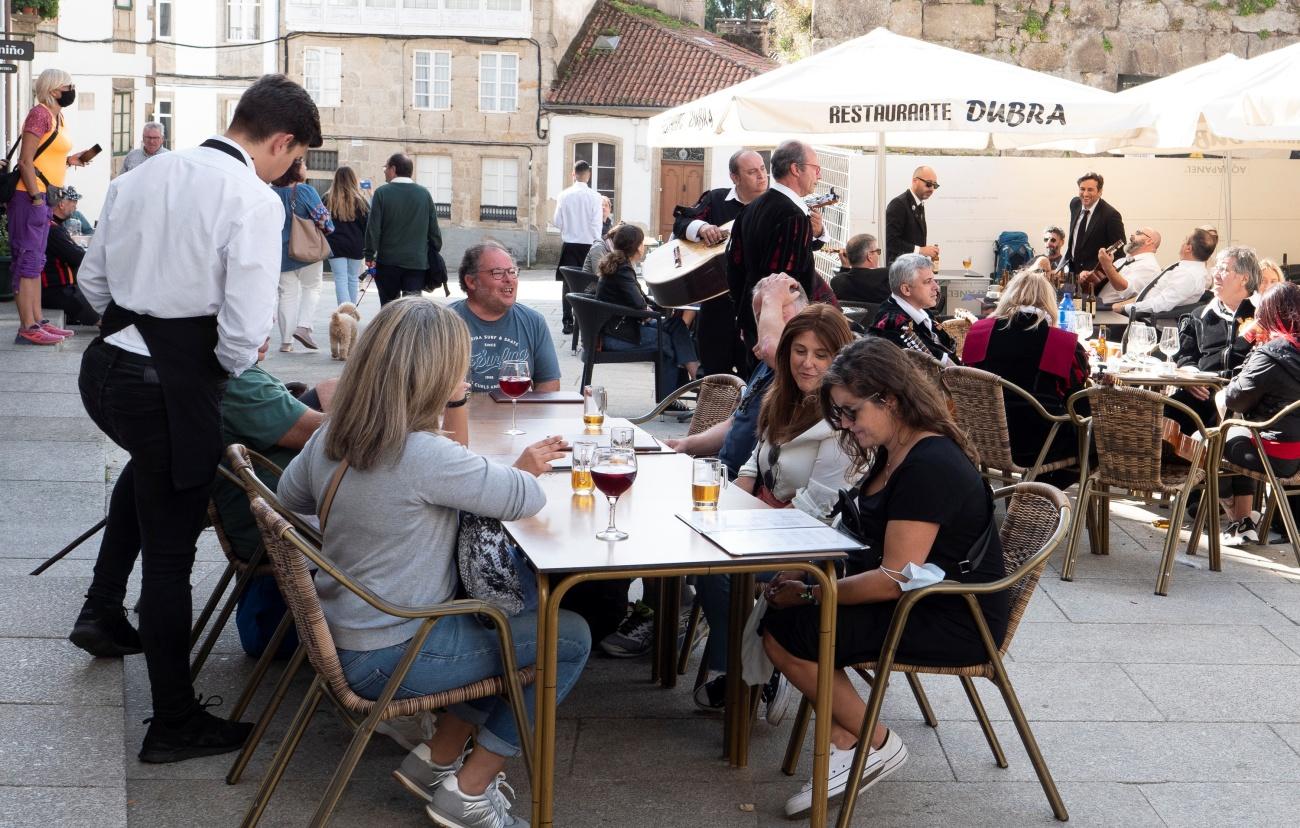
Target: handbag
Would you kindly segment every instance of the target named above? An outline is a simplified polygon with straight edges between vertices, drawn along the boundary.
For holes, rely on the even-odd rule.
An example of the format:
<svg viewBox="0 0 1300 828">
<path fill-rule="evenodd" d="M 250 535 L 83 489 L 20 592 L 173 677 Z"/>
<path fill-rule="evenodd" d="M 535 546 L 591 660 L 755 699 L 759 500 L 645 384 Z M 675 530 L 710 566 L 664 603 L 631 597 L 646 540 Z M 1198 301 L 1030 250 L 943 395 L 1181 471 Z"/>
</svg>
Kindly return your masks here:
<svg viewBox="0 0 1300 828">
<path fill-rule="evenodd" d="M 6 155 L 0 169 L 4 171 L 0 176 L 0 204 L 7 204 L 17 191 L 17 186 L 21 179 L 20 170 L 15 167 L 10 169 L 11 158 L 20 146 L 21 140 L 21 135 Z M 59 132 L 59 128 L 57 124 L 51 134 L 38 148 L 33 156 L 33 160 L 38 157 L 53 143 Z M 53 189 L 46 178 L 39 170 L 35 170 L 35 174 L 47 188 L 47 192 Z"/>
<path fill-rule="evenodd" d="M 457 544 L 457 565 L 462 585 L 469 596 L 496 606 L 509 617 L 537 607 L 537 595 L 533 579 L 526 576 L 529 571 L 521 552 L 507 534 L 500 520 L 462 511 L 460 518 L 460 529 Z"/>
<path fill-rule="evenodd" d="M 296 185 L 292 185 L 290 199 L 290 232 L 288 244 L 288 256 L 296 261 L 312 264 L 323 261 L 331 256 L 331 250 L 325 234 L 312 219 L 299 216 L 292 211 L 296 201 Z"/>
<path fill-rule="evenodd" d="M 450 295 L 448 271 L 444 260 L 437 248 L 429 241 L 427 252 L 428 266 L 425 281 L 423 288 L 424 292 L 433 292 L 437 287 L 442 287 L 446 296 Z"/>
</svg>

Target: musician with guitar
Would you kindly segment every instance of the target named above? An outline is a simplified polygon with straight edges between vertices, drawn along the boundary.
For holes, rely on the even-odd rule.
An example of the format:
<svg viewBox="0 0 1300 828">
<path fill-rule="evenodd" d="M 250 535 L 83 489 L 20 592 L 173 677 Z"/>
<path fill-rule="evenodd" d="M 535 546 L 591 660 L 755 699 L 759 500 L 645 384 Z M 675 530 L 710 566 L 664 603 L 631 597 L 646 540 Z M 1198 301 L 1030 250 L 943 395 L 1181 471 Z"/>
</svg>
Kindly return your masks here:
<svg viewBox="0 0 1300 828">
<path fill-rule="evenodd" d="M 1161 243 L 1161 235 L 1151 227 L 1143 227 L 1134 231 L 1122 247 L 1124 255 L 1116 258 L 1114 247 L 1098 250 L 1096 268 L 1079 277 L 1080 290 L 1096 294 L 1100 306 L 1105 307 L 1114 306 L 1126 298 L 1136 296 L 1161 273 L 1161 267 L 1155 255 Z"/>
<path fill-rule="evenodd" d="M 1069 207 L 1070 214 L 1069 237 L 1065 258 L 1066 262 L 1065 269 L 1077 280 L 1087 280 L 1095 285 L 1098 280 L 1093 279 L 1097 264 L 1099 251 L 1125 239 L 1122 217 L 1118 211 L 1101 197 L 1105 180 L 1099 173 L 1087 172 L 1077 180 L 1079 195 L 1071 200 Z"/>
<path fill-rule="evenodd" d="M 723 244 L 731 233 L 722 227 L 731 223 L 738 217 L 745 206 L 768 190 L 768 177 L 766 165 L 761 155 L 754 151 L 741 149 L 732 155 L 728 164 L 732 186 L 713 189 L 703 193 L 694 207 L 677 206 L 674 211 L 673 234 L 675 238 L 715 246 Z M 744 348 L 735 328 L 735 309 L 729 295 L 724 294 L 700 303 L 695 332 L 700 367 L 704 374 L 735 373 L 746 363 Z"/>
<path fill-rule="evenodd" d="M 923 254 L 907 253 L 897 258 L 889 269 L 890 297 L 881 304 L 867 332 L 889 339 L 901 348 L 917 350 L 930 356 L 946 365 L 961 364 L 952 338 L 938 326 L 930 312 L 938 303 L 940 289 L 933 270 L 932 260 Z"/>
</svg>

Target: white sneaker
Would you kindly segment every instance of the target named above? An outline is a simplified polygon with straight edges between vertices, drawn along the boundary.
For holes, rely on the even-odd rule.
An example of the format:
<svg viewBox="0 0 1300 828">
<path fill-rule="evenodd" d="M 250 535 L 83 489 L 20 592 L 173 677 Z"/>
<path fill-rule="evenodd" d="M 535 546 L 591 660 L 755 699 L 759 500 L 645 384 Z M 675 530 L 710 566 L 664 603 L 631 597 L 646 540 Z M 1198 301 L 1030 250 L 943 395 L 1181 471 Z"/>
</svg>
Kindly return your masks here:
<svg viewBox="0 0 1300 828">
<path fill-rule="evenodd" d="M 419 745 L 432 739 L 436 730 L 436 717 L 430 710 L 415 715 L 398 717 L 382 721 L 376 725 L 375 732 L 389 737 L 408 752 L 413 750 Z"/>
<path fill-rule="evenodd" d="M 760 696 L 765 705 L 764 717 L 768 724 L 774 726 L 779 726 L 785 717 L 795 694 L 794 689 L 786 677 L 775 670 L 769 681 L 763 688 Z"/>
<path fill-rule="evenodd" d="M 514 795 L 514 791 L 505 781 L 505 773 L 500 773 L 487 787 L 482 795 L 474 796 L 460 792 L 457 777 L 453 774 L 449 775 L 434 790 L 432 801 L 426 807 L 426 813 L 435 824 L 447 828 L 529 828 L 529 822 L 513 816 L 509 813 L 512 806 L 510 800 Z M 509 792 L 509 797 L 502 789 Z"/>
<path fill-rule="evenodd" d="M 428 744 L 420 743 L 403 760 L 399 768 L 394 770 L 392 775 L 406 790 L 428 802 L 432 801 L 434 789 L 447 777 L 454 774 L 461 768 L 468 753 L 466 749 L 451 765 L 441 765 L 432 761 Z"/>
<path fill-rule="evenodd" d="M 905 763 L 908 757 L 907 749 L 895 732 L 890 730 L 884 743 L 880 748 L 870 750 L 865 763 L 858 792 L 862 793 L 880 780 L 885 778 Z M 828 799 L 833 800 L 844 793 L 849 779 L 854 753 L 854 749 L 840 750 L 832 744 L 830 748 L 830 759 Z M 813 784 L 811 780 L 785 802 L 785 814 L 789 817 L 797 816 L 811 809 Z"/>
</svg>

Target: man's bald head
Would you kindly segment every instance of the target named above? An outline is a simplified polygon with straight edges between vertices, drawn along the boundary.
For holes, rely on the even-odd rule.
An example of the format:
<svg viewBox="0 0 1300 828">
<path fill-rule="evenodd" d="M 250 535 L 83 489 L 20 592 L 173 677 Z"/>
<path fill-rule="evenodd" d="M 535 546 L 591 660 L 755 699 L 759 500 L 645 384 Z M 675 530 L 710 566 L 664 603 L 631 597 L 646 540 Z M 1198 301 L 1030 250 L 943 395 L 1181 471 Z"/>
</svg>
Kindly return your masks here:
<svg viewBox="0 0 1300 828">
<path fill-rule="evenodd" d="M 916 168 L 913 173 L 910 188 L 917 199 L 923 201 L 929 198 L 939 186 L 937 175 L 932 167 L 922 165 Z"/>
<path fill-rule="evenodd" d="M 729 159 L 729 173 L 740 202 L 747 204 L 768 189 L 768 177 L 766 165 L 761 155 L 754 150 L 739 150 Z"/>
</svg>

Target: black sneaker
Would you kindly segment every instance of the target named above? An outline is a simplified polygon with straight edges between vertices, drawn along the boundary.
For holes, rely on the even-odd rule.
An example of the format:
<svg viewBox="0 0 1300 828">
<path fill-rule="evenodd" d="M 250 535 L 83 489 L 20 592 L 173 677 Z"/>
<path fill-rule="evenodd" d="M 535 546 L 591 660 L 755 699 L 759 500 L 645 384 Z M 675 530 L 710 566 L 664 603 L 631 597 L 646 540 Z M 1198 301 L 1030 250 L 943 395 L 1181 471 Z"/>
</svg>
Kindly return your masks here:
<svg viewBox="0 0 1300 828">
<path fill-rule="evenodd" d="M 214 716 L 206 710 L 221 703 L 220 697 L 210 697 L 205 703 L 201 696 L 192 713 L 181 721 L 169 724 L 155 717 L 143 720 L 150 725 L 144 737 L 139 757 L 141 762 L 158 764 L 178 762 L 193 758 L 223 754 L 238 750 L 242 747 L 253 727 L 252 723 L 234 722 Z"/>
<path fill-rule="evenodd" d="M 142 653 L 142 647 L 139 633 L 127 620 L 124 608 L 120 605 L 110 606 L 86 600 L 68 638 L 76 646 L 97 657 L 111 658 Z"/>
<path fill-rule="evenodd" d="M 562 335 L 567 336 L 574 334 L 574 326 L 572 322 L 567 322 L 563 323 L 562 330 Z"/>
<path fill-rule="evenodd" d="M 725 707 L 726 697 L 726 675 L 722 674 L 702 684 L 694 692 L 694 700 L 697 706 L 705 710 L 719 710 Z"/>
</svg>

